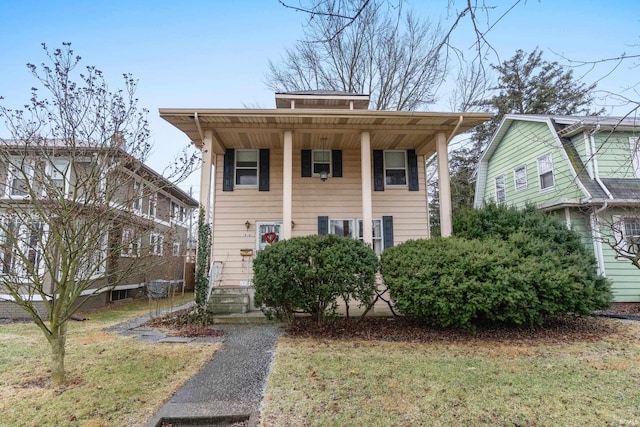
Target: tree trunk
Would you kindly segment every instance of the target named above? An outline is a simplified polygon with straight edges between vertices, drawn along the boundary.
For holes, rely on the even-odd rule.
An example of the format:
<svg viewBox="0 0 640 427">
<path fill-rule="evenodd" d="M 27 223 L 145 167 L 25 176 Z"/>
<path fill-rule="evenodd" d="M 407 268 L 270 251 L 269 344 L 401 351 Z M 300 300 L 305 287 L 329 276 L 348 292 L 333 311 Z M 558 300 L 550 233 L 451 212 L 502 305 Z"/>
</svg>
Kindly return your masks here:
<svg viewBox="0 0 640 427">
<path fill-rule="evenodd" d="M 65 368 L 64 363 L 66 339 L 66 322 L 52 330 L 52 334 L 49 340 L 51 351 L 51 358 L 50 363 L 52 384 L 56 386 L 64 384 L 65 380 Z"/>
</svg>

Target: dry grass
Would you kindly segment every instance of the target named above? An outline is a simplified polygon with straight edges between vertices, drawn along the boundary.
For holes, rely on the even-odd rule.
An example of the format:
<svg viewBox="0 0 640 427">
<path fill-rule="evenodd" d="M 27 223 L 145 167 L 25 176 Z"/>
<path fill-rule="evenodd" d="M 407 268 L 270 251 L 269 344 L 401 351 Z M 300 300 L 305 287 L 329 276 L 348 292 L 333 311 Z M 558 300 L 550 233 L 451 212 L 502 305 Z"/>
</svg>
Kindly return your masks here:
<svg viewBox="0 0 640 427">
<path fill-rule="evenodd" d="M 613 333 L 598 339 L 561 341 L 549 340 L 519 342 L 504 340 L 470 338 L 463 342 L 398 343 L 358 340 L 330 340 L 319 338 L 280 338 L 264 401 L 262 424 L 269 426 L 594 426 L 640 426 L 640 322 L 601 320 L 611 323 Z"/>
<path fill-rule="evenodd" d="M 155 413 L 163 403 L 208 361 L 219 344 L 192 343 L 188 344 L 153 344 L 140 342 L 130 337 L 104 332 L 104 328 L 125 320 L 154 312 L 158 307 L 145 302 L 129 304 L 87 314 L 87 322 L 70 322 L 66 362 L 68 382 L 64 387 L 51 387 L 48 378 L 48 347 L 39 330 L 31 323 L 0 324 L 0 426 L 140 426 Z"/>
</svg>

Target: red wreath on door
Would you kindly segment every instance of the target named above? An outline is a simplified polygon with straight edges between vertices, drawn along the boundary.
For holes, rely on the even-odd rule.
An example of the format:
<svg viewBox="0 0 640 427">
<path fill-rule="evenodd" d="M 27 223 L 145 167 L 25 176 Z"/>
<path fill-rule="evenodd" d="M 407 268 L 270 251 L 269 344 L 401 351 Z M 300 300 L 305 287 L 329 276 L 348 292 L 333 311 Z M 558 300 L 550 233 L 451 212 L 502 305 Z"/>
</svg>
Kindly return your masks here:
<svg viewBox="0 0 640 427">
<path fill-rule="evenodd" d="M 263 234 L 263 240 L 270 244 L 271 244 L 276 241 L 277 235 L 275 232 L 268 232 Z"/>
</svg>

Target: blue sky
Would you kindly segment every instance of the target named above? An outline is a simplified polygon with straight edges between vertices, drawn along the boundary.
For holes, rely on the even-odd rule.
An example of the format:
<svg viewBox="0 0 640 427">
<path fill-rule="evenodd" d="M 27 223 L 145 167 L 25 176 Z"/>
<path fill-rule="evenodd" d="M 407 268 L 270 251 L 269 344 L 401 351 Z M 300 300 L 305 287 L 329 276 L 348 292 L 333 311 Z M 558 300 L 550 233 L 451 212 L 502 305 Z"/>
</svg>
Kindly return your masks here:
<svg viewBox="0 0 640 427">
<path fill-rule="evenodd" d="M 132 73 L 139 81 L 137 96 L 141 105 L 151 110 L 149 117 L 155 151 L 150 161 L 152 167 L 162 170 L 173 152 L 190 143 L 186 137 L 158 117 L 158 107 L 241 108 L 245 105 L 274 106 L 274 95 L 263 83 L 269 60 L 275 61 L 302 36 L 306 15 L 284 8 L 275 0 L 247 0 L 121 1 L 117 0 L 67 1 L 4 0 L 0 14 L 0 95 L 5 97 L 4 105 L 18 107 L 27 102 L 33 81 L 25 67 L 26 62 L 41 63 L 44 59 L 39 43 L 45 42 L 53 48 L 68 40 L 85 65 L 94 65 L 103 71 L 113 86 L 119 85 L 122 73 Z M 488 36 L 502 60 L 510 58 L 518 48 L 529 52 L 538 46 L 545 51 L 545 59 L 563 61 L 555 52 L 577 60 L 590 60 L 639 52 L 640 32 L 640 3 L 636 0 L 528 0 L 523 0 L 492 29 Z M 621 66 L 599 83 L 599 88 L 617 92 L 640 81 L 640 68 L 630 69 L 630 63 Z M 447 0 L 414 0 L 411 5 L 420 14 L 435 22 L 448 18 Z M 463 28 L 455 33 L 454 43 L 465 51 L 473 42 L 471 32 Z M 512 0 L 486 0 L 487 4 L 497 6 L 490 11 L 493 20 L 505 12 Z M 606 75 L 610 68 L 606 64 L 585 76 L 589 82 Z M 439 104 L 432 109 L 446 111 L 449 107 L 445 86 Z M 197 183 L 198 179 L 191 179 L 182 187 Z"/>
</svg>

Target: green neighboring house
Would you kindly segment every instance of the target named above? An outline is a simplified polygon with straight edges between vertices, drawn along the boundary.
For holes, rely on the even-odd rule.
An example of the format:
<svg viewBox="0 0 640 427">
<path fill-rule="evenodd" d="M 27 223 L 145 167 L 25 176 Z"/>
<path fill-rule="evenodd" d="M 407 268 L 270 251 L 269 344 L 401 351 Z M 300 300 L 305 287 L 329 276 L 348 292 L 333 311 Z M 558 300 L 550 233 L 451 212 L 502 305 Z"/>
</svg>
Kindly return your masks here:
<svg viewBox="0 0 640 427">
<path fill-rule="evenodd" d="M 593 253 L 597 261 L 599 272 L 612 280 L 615 302 L 640 302 L 640 271 L 629 258 L 639 259 L 640 229 L 640 119 L 586 116 L 506 115 L 482 157 L 478 168 L 474 206 L 478 208 L 485 203 L 496 203 L 522 207 L 527 203 L 533 203 L 540 209 L 550 212 L 582 235 L 584 243 Z"/>
</svg>

